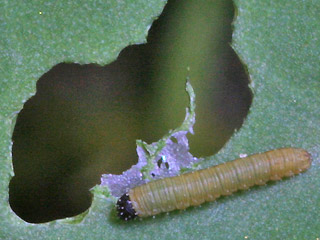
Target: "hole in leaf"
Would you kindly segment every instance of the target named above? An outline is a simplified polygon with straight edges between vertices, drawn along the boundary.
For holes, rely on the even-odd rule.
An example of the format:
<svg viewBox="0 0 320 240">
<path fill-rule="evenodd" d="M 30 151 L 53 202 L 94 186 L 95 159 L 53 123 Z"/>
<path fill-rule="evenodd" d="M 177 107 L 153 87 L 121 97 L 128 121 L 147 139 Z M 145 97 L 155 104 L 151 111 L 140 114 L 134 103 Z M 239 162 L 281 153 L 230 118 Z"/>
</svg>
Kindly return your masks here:
<svg viewBox="0 0 320 240">
<path fill-rule="evenodd" d="M 162 158 L 160 158 L 157 162 L 158 169 L 159 168 L 161 168 L 162 160 Z"/>
<path fill-rule="evenodd" d="M 92 199 L 89 189 L 99 183 L 101 174 L 110 172 L 118 173 L 135 163 L 135 139 L 140 138 L 137 134 L 139 127 L 138 114 L 135 110 L 135 104 L 136 86 L 121 80 L 121 75 L 114 74 L 115 64 L 104 68 L 95 65 L 59 64 L 41 77 L 37 83 L 37 94 L 25 103 L 23 110 L 19 113 L 13 135 L 13 163 L 15 176 L 10 183 L 10 203 L 13 210 L 22 218 L 29 222 L 38 223 L 66 217 L 74 216 L 84 211 L 90 206 Z"/>
<path fill-rule="evenodd" d="M 178 143 L 177 139 L 174 137 L 172 137 L 170 138 L 172 142 L 177 143 Z"/>
<path fill-rule="evenodd" d="M 168 170 L 169 168 L 169 163 L 167 162 L 165 162 L 165 166 Z"/>
<path fill-rule="evenodd" d="M 252 98 L 245 69 L 229 45 L 231 41 L 231 23 L 235 12 L 231 1 L 203 1 L 201 5 L 196 1 L 176 1 L 169 1 L 163 13 L 151 28 L 148 39 L 148 44 L 128 47 L 121 52 L 118 60 L 104 67 L 93 65 L 59 64 L 41 77 L 37 83 L 37 94 L 27 101 L 18 116 L 13 135 L 13 162 L 15 177 L 11 180 L 9 188 L 10 206 L 21 218 L 29 222 L 39 223 L 77 215 L 89 208 L 92 198 L 89 189 L 100 182 L 100 176 L 104 173 L 120 173 L 137 162 L 135 139 L 141 139 L 149 143 L 156 141 L 170 130 L 176 128 L 183 120 L 188 102 L 185 91 L 185 78 L 188 73 L 186 69 L 190 66 L 190 76 L 197 98 L 195 135 L 190 137 L 191 152 L 198 156 L 206 156 L 218 151 L 241 125 L 248 111 Z M 165 161 L 165 167 L 169 170 L 169 164 Z"/>
<path fill-rule="evenodd" d="M 163 155 L 157 162 L 158 169 L 159 167 L 160 169 L 163 163 L 168 170 L 169 168 L 169 163 L 167 162 L 165 157 Z M 176 139 L 175 137 L 174 139 Z"/>
</svg>

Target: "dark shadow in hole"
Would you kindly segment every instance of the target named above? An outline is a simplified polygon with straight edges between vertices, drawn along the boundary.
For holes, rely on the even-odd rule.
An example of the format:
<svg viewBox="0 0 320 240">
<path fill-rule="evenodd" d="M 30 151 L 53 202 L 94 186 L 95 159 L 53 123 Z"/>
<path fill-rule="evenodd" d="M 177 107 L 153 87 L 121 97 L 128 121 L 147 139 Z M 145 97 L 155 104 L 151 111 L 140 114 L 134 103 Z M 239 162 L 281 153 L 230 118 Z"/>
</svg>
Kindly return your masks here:
<svg viewBox="0 0 320 240">
<path fill-rule="evenodd" d="M 162 158 L 160 158 L 157 162 L 158 169 L 159 168 L 161 168 L 162 162 Z"/>
<path fill-rule="evenodd" d="M 178 138 L 172 137 L 170 138 L 173 143 L 178 143 L 177 139 Z"/>
<path fill-rule="evenodd" d="M 117 61 L 104 67 L 93 65 L 59 64 L 41 77 L 37 83 L 37 94 L 26 102 L 23 109 L 18 116 L 13 135 L 13 162 L 15 177 L 11 180 L 9 188 L 10 205 L 17 215 L 28 222 L 39 223 L 77 215 L 90 207 L 92 199 L 89 189 L 100 182 L 100 176 L 104 173 L 120 173 L 136 162 L 135 139 L 142 139 L 148 142 L 156 141 L 169 130 L 161 122 L 158 110 L 153 107 L 152 103 L 158 100 L 154 77 L 156 73 L 157 57 L 165 46 L 162 36 L 165 35 L 168 25 L 174 17 L 177 10 L 186 3 L 176 0 L 169 2 L 160 18 L 152 26 L 146 45 L 132 46 L 123 50 Z M 208 148 L 210 154 L 219 149 L 229 138 L 235 129 L 240 127 L 251 103 L 251 93 L 248 87 L 248 80 L 245 71 L 238 58 L 228 44 L 231 40 L 231 23 L 233 16 L 233 7 L 231 1 L 221 1 L 228 9 L 229 22 L 225 23 L 226 32 L 221 39 L 227 47 L 220 51 L 219 72 L 205 79 L 196 79 L 200 81 L 207 81 L 205 94 L 209 104 L 197 107 L 197 123 L 195 127 L 196 134 L 191 140 L 191 147 L 195 146 L 198 155 L 209 155 L 203 149 Z M 179 121 L 170 123 L 171 128 L 177 127 L 183 121 L 184 109 L 178 109 L 182 117 Z M 201 129 L 201 122 L 207 122 L 205 129 Z M 220 81 L 213 87 L 212 81 Z M 217 54 L 214 48 L 212 54 Z M 169 106 L 163 108 L 174 106 L 174 102 Z"/>
<path fill-rule="evenodd" d="M 169 168 L 169 163 L 167 162 L 165 162 L 165 166 L 168 170 Z"/>
</svg>

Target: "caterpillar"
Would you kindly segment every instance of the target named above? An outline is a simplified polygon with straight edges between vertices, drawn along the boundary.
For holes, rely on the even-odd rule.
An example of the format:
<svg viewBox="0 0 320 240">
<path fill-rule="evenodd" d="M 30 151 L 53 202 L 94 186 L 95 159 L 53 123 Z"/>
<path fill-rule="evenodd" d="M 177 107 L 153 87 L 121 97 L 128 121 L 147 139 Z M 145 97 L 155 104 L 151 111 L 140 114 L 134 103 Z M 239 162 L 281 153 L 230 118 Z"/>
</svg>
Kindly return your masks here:
<svg viewBox="0 0 320 240">
<path fill-rule="evenodd" d="M 176 176 L 153 181 L 136 187 L 131 189 L 117 201 L 117 207 L 118 215 L 121 219 L 128 220 L 132 219 L 138 216 L 141 217 L 153 216 L 162 212 L 168 212 L 177 209 L 185 209 L 190 206 L 196 206 L 208 201 L 213 201 L 219 197 L 229 195 L 238 190 L 244 190 L 254 185 L 262 185 L 271 180 L 279 180 L 284 177 L 289 177 L 307 170 L 311 164 L 311 156 L 306 150 L 297 148 L 282 148 L 238 159 L 204 169 Z"/>
</svg>

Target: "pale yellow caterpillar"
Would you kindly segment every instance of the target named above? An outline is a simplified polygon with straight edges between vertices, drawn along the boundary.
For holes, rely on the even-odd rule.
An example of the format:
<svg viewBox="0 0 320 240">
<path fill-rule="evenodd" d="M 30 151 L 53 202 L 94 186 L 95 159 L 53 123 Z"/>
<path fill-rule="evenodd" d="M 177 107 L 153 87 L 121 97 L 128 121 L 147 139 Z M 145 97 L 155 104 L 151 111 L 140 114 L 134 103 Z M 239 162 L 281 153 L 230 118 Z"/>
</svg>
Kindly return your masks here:
<svg viewBox="0 0 320 240">
<path fill-rule="evenodd" d="M 190 206 L 196 206 L 208 201 L 212 201 L 223 195 L 229 195 L 238 190 L 247 189 L 254 185 L 262 185 L 271 180 L 279 180 L 284 177 L 289 177 L 307 170 L 311 164 L 311 158 L 309 153 L 303 149 L 293 148 L 283 148 L 249 156 L 247 157 L 238 159 L 208 168 L 184 174 L 179 176 L 161 179 L 144 184 L 131 189 L 118 200 L 117 207 L 119 218 L 127 220 L 132 219 L 137 216 L 142 217 L 152 216 L 164 212 L 168 212 L 177 209 L 184 209 Z"/>
</svg>

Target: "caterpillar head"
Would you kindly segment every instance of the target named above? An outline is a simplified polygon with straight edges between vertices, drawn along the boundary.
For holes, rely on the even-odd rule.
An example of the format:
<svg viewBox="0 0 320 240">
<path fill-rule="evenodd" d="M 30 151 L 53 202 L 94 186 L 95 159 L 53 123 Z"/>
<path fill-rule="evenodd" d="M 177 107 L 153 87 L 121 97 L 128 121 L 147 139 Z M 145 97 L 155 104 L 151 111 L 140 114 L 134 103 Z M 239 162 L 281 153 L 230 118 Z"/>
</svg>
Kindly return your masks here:
<svg viewBox="0 0 320 240">
<path fill-rule="evenodd" d="M 117 202 L 117 209 L 119 218 L 127 221 L 133 219 L 137 216 L 136 212 L 133 207 L 129 196 L 126 192 L 126 194 L 122 195 Z"/>
</svg>

